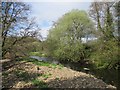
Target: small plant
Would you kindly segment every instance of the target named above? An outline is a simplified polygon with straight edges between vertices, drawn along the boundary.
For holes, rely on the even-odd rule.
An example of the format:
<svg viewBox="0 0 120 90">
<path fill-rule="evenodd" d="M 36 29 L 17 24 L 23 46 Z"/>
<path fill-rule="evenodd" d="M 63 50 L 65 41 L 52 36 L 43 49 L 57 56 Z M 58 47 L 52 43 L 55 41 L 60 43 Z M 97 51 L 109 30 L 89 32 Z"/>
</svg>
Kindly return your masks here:
<svg viewBox="0 0 120 90">
<path fill-rule="evenodd" d="M 47 88 L 47 84 L 45 82 L 35 79 L 31 81 L 33 85 L 37 86 L 39 88 Z"/>
<path fill-rule="evenodd" d="M 28 55 L 35 56 L 41 56 L 41 53 L 39 52 L 30 52 L 30 54 Z"/>
<path fill-rule="evenodd" d="M 58 66 L 59 69 L 62 69 L 64 66 L 60 64 Z"/>
<path fill-rule="evenodd" d="M 57 77 L 54 79 L 59 80 L 59 78 Z"/>
<path fill-rule="evenodd" d="M 28 81 L 29 79 L 29 74 L 26 72 L 21 70 L 17 70 L 14 72 L 17 77 L 23 79 L 21 80 Z"/>
<path fill-rule="evenodd" d="M 44 74 L 41 76 L 45 78 L 44 79 L 50 78 L 49 77 L 53 74 Z"/>
<path fill-rule="evenodd" d="M 45 57 L 45 54 L 41 54 L 42 57 Z"/>
<path fill-rule="evenodd" d="M 51 68 L 55 69 L 56 67 L 57 69 L 57 65 L 55 64 L 51 64 L 50 67 Z"/>
<path fill-rule="evenodd" d="M 7 78 L 8 74 L 9 73 L 4 72 L 1 74 L 5 77 L 6 76 Z"/>
</svg>

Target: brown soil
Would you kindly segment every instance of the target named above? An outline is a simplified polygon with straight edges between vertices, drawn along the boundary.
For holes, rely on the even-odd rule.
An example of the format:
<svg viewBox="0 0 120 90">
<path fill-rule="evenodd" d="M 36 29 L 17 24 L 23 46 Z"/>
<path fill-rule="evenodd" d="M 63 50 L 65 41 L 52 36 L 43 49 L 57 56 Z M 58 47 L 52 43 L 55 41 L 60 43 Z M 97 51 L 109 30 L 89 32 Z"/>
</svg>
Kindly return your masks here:
<svg viewBox="0 0 120 90">
<path fill-rule="evenodd" d="M 33 64 L 29 62 L 21 61 L 14 62 L 14 64 L 12 67 L 5 69 L 3 69 L 2 82 L 4 88 L 26 88 L 24 87 L 31 88 L 36 86 L 33 86 L 31 81 L 34 79 L 36 79 L 44 82 L 49 86 L 47 87 L 58 88 L 109 88 L 116 89 L 116 87 L 109 85 L 108 85 L 104 82 L 101 80 L 96 78 L 92 75 L 81 72 L 75 71 L 71 69 L 65 67 L 61 68 L 57 67 L 55 68 L 44 66 L 39 66 Z M 21 76 L 18 74 L 20 70 L 23 74 L 25 71 L 25 75 Z M 47 77 L 40 75 L 48 75 Z M 39 70 L 38 71 L 38 66 L 39 68 Z"/>
</svg>

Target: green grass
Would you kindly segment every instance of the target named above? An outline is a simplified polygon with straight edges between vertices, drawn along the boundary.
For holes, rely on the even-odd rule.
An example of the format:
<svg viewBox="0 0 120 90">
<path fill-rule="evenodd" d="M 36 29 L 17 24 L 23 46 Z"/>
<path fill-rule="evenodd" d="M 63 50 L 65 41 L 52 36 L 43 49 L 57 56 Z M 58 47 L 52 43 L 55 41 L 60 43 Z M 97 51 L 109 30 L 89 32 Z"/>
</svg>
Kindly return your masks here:
<svg viewBox="0 0 120 90">
<path fill-rule="evenodd" d="M 42 75 L 38 74 L 39 73 L 28 73 L 27 71 L 21 70 L 15 70 L 14 73 L 15 76 L 16 74 L 16 77 L 23 81 L 28 82 L 33 80 Z"/>
<path fill-rule="evenodd" d="M 60 69 L 62 69 L 64 66 L 61 64 L 59 64 L 58 67 Z"/>
<path fill-rule="evenodd" d="M 14 73 L 17 77 L 22 79 L 24 81 L 28 81 L 30 79 L 30 75 L 25 71 L 21 70 L 17 70 L 15 71 L 14 72 Z"/>
<path fill-rule="evenodd" d="M 44 79 L 50 78 L 49 77 L 53 74 L 48 73 L 50 74 L 44 74 L 41 76 L 45 78 Z"/>
<path fill-rule="evenodd" d="M 39 88 L 48 88 L 47 84 L 44 82 L 37 79 L 35 79 L 31 81 L 33 85 L 37 86 Z"/>
<path fill-rule="evenodd" d="M 59 64 L 60 65 L 50 63 L 48 62 L 39 61 L 35 59 L 26 57 L 25 58 L 17 59 L 20 61 L 24 61 L 31 62 L 36 65 L 41 66 L 46 66 L 50 68 L 53 68 L 54 69 L 58 67 L 60 69 L 64 68 L 63 67 L 63 65 Z"/>
</svg>

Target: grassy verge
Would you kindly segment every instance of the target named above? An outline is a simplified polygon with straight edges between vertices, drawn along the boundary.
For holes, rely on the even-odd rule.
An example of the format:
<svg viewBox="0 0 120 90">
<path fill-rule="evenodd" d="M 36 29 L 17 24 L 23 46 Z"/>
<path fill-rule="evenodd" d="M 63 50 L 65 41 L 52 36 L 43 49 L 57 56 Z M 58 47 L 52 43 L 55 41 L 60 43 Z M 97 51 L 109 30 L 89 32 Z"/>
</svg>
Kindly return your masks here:
<svg viewBox="0 0 120 90">
<path fill-rule="evenodd" d="M 24 58 L 19 59 L 17 60 L 24 61 L 31 62 L 36 65 L 41 66 L 46 66 L 50 68 L 55 68 L 53 69 L 57 68 L 62 69 L 63 67 L 63 65 L 59 64 L 60 65 L 50 63 L 48 62 L 38 61 L 38 60 L 26 57 Z"/>
</svg>

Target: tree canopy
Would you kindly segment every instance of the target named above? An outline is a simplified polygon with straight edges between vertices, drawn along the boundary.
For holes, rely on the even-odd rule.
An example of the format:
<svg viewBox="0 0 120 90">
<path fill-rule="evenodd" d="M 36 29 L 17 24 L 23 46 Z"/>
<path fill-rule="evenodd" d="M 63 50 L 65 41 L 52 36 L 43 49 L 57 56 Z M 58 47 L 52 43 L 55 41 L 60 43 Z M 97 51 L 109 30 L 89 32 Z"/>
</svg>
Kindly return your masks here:
<svg viewBox="0 0 120 90">
<path fill-rule="evenodd" d="M 51 29 L 47 39 L 49 44 L 50 46 L 51 44 L 50 49 L 52 46 L 51 54 L 52 52 L 54 56 L 62 60 L 66 60 L 65 59 L 72 61 L 76 61 L 83 60 L 85 57 L 85 47 L 82 42 L 83 42 L 82 39 L 83 38 L 90 35 L 94 30 L 93 22 L 91 20 L 88 16 L 88 15 L 85 11 L 75 10 L 70 11 L 72 12 L 67 13 L 64 15 L 57 21 L 55 26 Z"/>
</svg>

